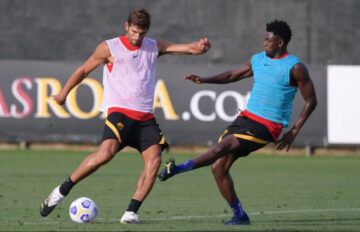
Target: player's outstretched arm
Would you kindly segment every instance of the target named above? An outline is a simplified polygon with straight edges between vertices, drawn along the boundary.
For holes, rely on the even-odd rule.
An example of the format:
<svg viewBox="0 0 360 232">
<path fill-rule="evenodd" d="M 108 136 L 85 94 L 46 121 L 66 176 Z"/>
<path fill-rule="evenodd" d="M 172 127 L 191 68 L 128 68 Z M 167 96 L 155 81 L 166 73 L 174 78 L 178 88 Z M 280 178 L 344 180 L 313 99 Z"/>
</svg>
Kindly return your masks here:
<svg viewBox="0 0 360 232">
<path fill-rule="evenodd" d="M 52 96 L 55 101 L 60 105 L 64 104 L 66 98 L 70 91 L 92 72 L 95 69 L 101 64 L 108 62 L 108 60 L 111 55 L 110 51 L 106 43 L 107 42 L 101 42 L 97 47 L 91 56 L 80 66 L 75 70 L 69 78 L 65 85 L 62 89 L 60 93 Z"/>
<path fill-rule="evenodd" d="M 206 52 L 211 48 L 211 44 L 207 37 L 205 37 L 191 43 L 183 44 L 179 44 L 164 40 L 158 40 L 157 43 L 159 54 L 159 56 L 166 54 L 175 54 L 180 55 L 184 54 L 189 55 L 198 55 L 202 54 Z"/>
<path fill-rule="evenodd" d="M 183 78 L 186 80 L 189 80 L 195 83 L 199 84 L 203 83 L 216 84 L 225 84 L 238 81 L 252 76 L 253 74 L 250 62 L 249 61 L 246 65 L 237 69 L 228 71 L 209 77 L 201 77 L 194 74 L 189 75 Z"/>
<path fill-rule="evenodd" d="M 300 63 L 295 65 L 292 71 L 292 75 L 298 86 L 304 100 L 304 104 L 299 116 L 294 125 L 289 131 L 285 133 L 281 139 L 276 142 L 277 149 L 281 150 L 285 147 L 288 152 L 295 138 L 304 124 L 316 107 L 317 101 L 315 89 L 312 81 L 308 73 L 308 71 L 304 64 Z"/>
</svg>

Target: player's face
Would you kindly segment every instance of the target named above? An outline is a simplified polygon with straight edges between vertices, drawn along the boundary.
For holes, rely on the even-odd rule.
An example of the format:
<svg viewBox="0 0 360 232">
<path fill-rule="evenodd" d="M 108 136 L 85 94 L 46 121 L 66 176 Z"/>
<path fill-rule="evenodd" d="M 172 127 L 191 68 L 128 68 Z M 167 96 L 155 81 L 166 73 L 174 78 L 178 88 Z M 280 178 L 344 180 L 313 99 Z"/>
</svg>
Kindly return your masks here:
<svg viewBox="0 0 360 232">
<path fill-rule="evenodd" d="M 137 46 L 141 45 L 142 42 L 148 30 L 146 29 L 144 29 L 132 24 L 128 24 L 127 21 L 125 24 L 126 36 L 128 40 L 132 45 Z"/>
<path fill-rule="evenodd" d="M 282 41 L 279 36 L 274 35 L 274 33 L 270 32 L 266 32 L 265 35 L 264 42 L 263 46 L 267 56 L 272 57 L 274 57 L 279 51 L 281 47 Z"/>
</svg>

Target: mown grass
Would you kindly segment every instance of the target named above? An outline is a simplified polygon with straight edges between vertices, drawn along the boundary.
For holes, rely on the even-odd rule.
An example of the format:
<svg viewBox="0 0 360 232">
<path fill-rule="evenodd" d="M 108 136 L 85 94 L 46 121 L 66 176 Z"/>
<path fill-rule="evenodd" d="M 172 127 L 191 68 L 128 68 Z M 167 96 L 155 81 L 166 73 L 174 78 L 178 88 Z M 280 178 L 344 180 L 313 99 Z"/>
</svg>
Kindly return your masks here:
<svg viewBox="0 0 360 232">
<path fill-rule="evenodd" d="M 136 182 L 142 168 L 142 162 L 139 154 L 130 152 L 120 153 L 109 163 L 75 187 L 63 203 L 56 208 L 53 213 L 46 218 L 39 216 L 39 204 L 56 185 L 60 184 L 88 153 L 81 151 L 70 151 L 0 150 L 0 231 L 360 231 L 360 155 L 307 157 L 289 155 L 285 156 L 254 154 L 249 157 L 238 160 L 231 170 L 237 190 L 244 206 L 252 220 L 252 225 L 246 226 L 225 227 L 221 222 L 230 218 L 231 213 L 227 205 L 220 195 L 212 178 L 209 167 L 182 174 L 164 183 L 157 181 L 152 192 L 142 206 L 139 212 L 143 223 L 139 225 L 122 225 L 118 221 L 126 208 L 135 189 Z M 79 225 L 71 221 L 68 215 L 68 208 L 72 200 L 81 196 L 86 196 L 95 200 L 99 208 L 99 214 L 95 224 Z M 172 153 L 178 162 L 186 160 L 195 155 L 189 153 Z M 170 154 L 164 154 L 164 161 Z"/>
</svg>

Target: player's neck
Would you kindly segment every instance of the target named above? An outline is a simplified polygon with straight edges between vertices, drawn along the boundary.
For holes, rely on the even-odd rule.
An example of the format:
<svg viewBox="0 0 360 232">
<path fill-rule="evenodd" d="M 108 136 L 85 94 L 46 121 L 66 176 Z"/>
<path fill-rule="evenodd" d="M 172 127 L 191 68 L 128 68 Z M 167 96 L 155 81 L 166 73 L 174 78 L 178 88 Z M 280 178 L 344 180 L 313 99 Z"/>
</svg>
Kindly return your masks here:
<svg viewBox="0 0 360 232">
<path fill-rule="evenodd" d="M 141 46 L 142 44 L 137 45 L 133 45 L 129 40 L 126 35 L 122 35 L 121 34 L 120 39 L 123 44 L 128 50 L 133 51 L 138 50 Z"/>
<path fill-rule="evenodd" d="M 287 49 L 282 49 L 284 50 L 281 50 L 274 55 L 275 56 L 269 57 L 272 59 L 281 59 L 289 55 L 289 52 L 288 54 Z"/>
</svg>

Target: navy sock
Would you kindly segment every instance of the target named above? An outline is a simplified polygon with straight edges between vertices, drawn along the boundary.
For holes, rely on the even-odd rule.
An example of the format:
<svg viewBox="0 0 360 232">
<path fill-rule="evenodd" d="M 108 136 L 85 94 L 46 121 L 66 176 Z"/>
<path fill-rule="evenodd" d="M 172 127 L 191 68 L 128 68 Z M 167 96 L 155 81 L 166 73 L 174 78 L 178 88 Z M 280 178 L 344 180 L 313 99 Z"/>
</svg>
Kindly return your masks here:
<svg viewBox="0 0 360 232">
<path fill-rule="evenodd" d="M 61 186 L 60 185 L 59 191 L 63 196 L 67 196 L 75 184 L 70 178 L 69 176 Z"/>
<path fill-rule="evenodd" d="M 130 203 L 126 211 L 133 211 L 131 212 L 137 213 L 138 209 L 139 209 L 142 203 L 142 202 L 135 199 L 132 199 L 130 202 Z"/>
<path fill-rule="evenodd" d="M 183 172 L 189 171 L 194 169 L 194 164 L 193 159 L 192 161 L 191 159 L 187 161 L 179 164 L 175 166 L 174 173 L 175 174 L 177 174 Z"/>
<path fill-rule="evenodd" d="M 233 203 L 229 204 L 229 205 L 231 208 L 235 217 L 240 218 L 244 215 L 244 211 L 241 204 L 239 200 L 238 199 Z"/>
</svg>

